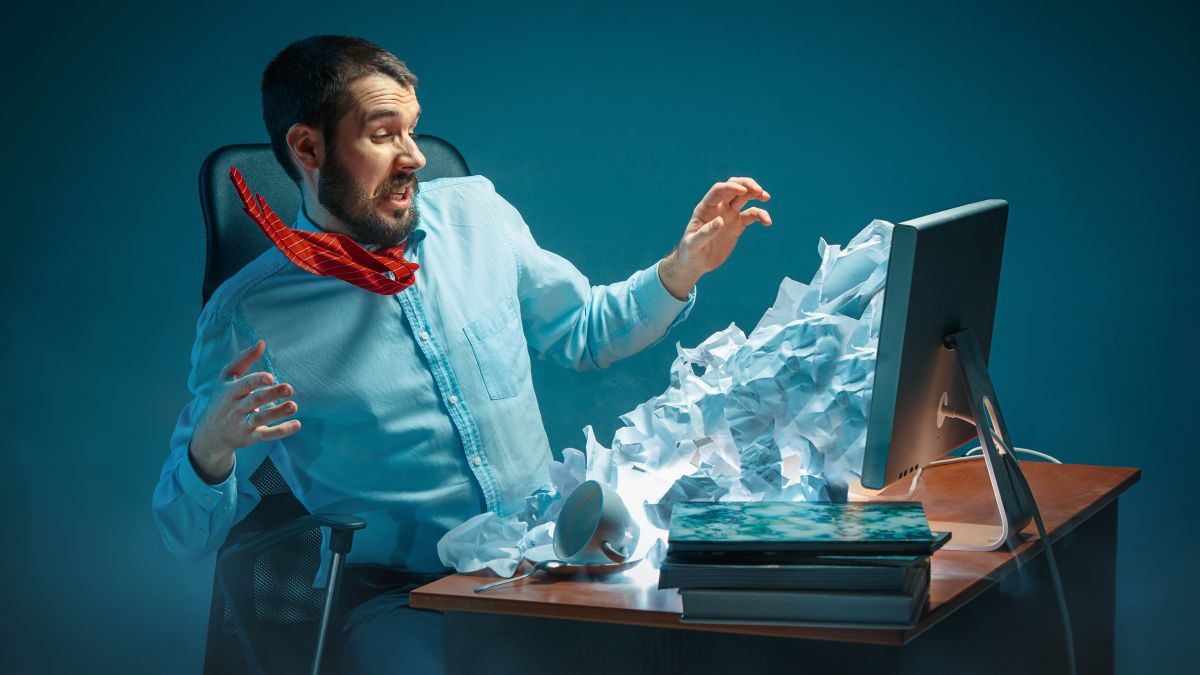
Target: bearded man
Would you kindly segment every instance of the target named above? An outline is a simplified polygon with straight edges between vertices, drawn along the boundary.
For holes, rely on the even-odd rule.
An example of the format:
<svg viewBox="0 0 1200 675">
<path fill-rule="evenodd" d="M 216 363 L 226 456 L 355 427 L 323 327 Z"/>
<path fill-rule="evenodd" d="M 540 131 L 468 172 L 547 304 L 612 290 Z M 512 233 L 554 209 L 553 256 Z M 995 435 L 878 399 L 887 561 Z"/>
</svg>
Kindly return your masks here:
<svg viewBox="0 0 1200 675">
<path fill-rule="evenodd" d="M 594 287 L 571 263 L 539 247 L 519 214 L 483 176 L 441 179 L 419 185 L 415 174 L 426 162 L 414 140 L 421 109 L 416 94 L 417 79 L 397 57 L 370 42 L 350 37 L 318 36 L 288 45 L 266 68 L 262 82 L 263 115 L 275 155 L 303 193 L 293 237 L 284 231 L 270 249 L 220 286 L 199 317 L 188 385 L 194 396 L 181 413 L 154 497 L 154 512 L 165 542 L 181 559 L 196 560 L 219 548 L 228 531 L 260 501 L 249 477 L 267 456 L 308 511 L 354 513 L 367 521 L 347 559 L 345 595 L 353 601 L 341 630 L 344 673 L 434 673 L 442 671 L 441 614 L 407 608 L 408 590 L 447 571 L 437 557 L 436 542 L 450 529 L 487 509 L 505 515 L 523 507 L 526 496 L 546 483 L 550 451 L 531 380 L 529 350 L 570 368 L 603 368 L 654 343 L 689 314 L 699 277 L 723 263 L 748 224 L 771 225 L 768 213 L 745 203 L 770 197 L 752 178 L 734 178 L 713 185 L 696 208 L 677 247 L 665 258 L 619 283 Z M 308 232 L 343 236 L 370 252 L 399 251 L 415 271 L 403 291 L 373 292 L 333 272 L 327 277 L 302 268 L 290 243 Z"/>
</svg>

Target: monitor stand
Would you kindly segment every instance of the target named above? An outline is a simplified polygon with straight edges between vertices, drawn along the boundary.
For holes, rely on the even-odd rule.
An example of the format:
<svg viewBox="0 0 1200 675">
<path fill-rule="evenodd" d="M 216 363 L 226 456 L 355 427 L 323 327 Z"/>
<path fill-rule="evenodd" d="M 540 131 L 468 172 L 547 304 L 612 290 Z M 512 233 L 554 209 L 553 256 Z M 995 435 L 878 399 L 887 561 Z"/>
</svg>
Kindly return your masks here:
<svg viewBox="0 0 1200 675">
<path fill-rule="evenodd" d="M 944 346 L 956 354 L 970 409 L 970 418 L 948 407 L 944 395 L 938 417 L 939 428 L 946 418 L 956 418 L 975 425 L 999 515 L 1000 523 L 996 525 L 942 521 L 929 521 L 930 528 L 935 531 L 950 531 L 953 535 L 944 548 L 948 550 L 992 551 L 1002 548 L 1013 549 L 1021 543 L 1021 531 L 1031 520 L 1033 513 L 1032 495 L 1017 460 L 978 341 L 970 329 L 963 329 L 945 337 Z M 913 482 L 914 489 L 920 477 L 919 472 Z"/>
</svg>

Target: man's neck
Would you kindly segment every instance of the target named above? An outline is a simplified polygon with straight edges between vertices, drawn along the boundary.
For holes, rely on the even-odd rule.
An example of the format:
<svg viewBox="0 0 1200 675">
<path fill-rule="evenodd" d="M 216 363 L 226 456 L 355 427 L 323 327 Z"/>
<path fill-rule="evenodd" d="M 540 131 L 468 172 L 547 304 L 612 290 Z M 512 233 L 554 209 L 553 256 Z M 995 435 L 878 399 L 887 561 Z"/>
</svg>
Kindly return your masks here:
<svg viewBox="0 0 1200 675">
<path fill-rule="evenodd" d="M 318 203 L 309 204 L 308 200 L 302 199 L 301 208 L 301 212 L 306 220 L 319 230 L 325 232 L 350 236 L 348 231 L 341 222 Z"/>
<path fill-rule="evenodd" d="M 353 237 L 339 220 L 318 203 L 314 204 L 311 208 L 307 200 L 302 199 L 300 212 L 305 220 L 319 231 L 342 235 L 348 237 L 370 252 L 376 252 L 386 247 L 376 244 L 364 243 Z"/>
</svg>

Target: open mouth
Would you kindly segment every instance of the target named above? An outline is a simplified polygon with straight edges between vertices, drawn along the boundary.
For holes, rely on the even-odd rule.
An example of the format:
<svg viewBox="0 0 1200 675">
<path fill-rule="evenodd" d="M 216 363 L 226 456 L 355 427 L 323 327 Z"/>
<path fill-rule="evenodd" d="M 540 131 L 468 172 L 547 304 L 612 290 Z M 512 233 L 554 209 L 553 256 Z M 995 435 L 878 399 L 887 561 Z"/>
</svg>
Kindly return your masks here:
<svg viewBox="0 0 1200 675">
<path fill-rule="evenodd" d="M 412 198 L 412 190 L 411 186 L 407 186 L 399 192 L 393 192 L 382 195 L 381 199 L 402 203 L 407 203 Z"/>
</svg>

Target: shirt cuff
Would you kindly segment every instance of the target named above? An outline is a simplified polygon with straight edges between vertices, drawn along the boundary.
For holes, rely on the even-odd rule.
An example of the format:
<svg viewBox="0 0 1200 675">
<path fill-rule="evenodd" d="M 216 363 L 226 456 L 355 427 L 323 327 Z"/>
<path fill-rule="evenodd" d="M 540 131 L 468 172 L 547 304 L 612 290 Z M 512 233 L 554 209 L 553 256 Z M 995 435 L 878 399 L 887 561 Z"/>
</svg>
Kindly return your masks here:
<svg viewBox="0 0 1200 675">
<path fill-rule="evenodd" d="M 210 512 L 220 506 L 230 503 L 236 499 L 236 454 L 234 458 L 234 465 L 228 477 L 221 483 L 214 485 L 207 484 L 197 473 L 190 457 L 186 454 L 178 466 L 178 478 L 185 494 L 189 496 L 203 511 Z"/>
<path fill-rule="evenodd" d="M 665 330 L 669 330 L 687 318 L 695 302 L 697 291 L 694 285 L 686 300 L 680 300 L 673 296 L 664 286 L 658 272 L 660 261 L 643 271 L 635 281 L 633 289 L 636 300 L 644 318 L 656 323 L 669 323 Z"/>
</svg>

